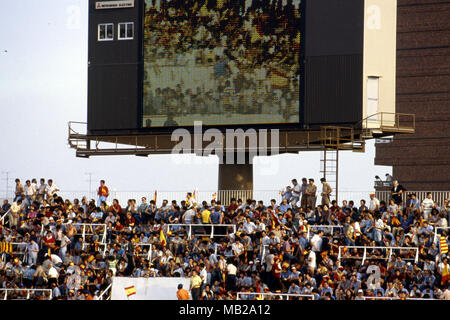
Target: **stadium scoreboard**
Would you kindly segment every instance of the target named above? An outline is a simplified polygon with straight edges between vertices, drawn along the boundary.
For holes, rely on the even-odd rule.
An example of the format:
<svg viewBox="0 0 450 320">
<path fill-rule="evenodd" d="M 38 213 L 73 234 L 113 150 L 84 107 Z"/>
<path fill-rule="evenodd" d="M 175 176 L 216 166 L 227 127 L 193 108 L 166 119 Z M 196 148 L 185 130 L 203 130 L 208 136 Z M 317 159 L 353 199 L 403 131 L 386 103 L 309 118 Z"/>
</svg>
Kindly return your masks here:
<svg viewBox="0 0 450 320">
<path fill-rule="evenodd" d="M 139 0 L 107 1 L 89 0 L 88 107 L 88 133 L 93 134 L 131 134 L 166 133 L 178 127 L 192 129 L 195 121 L 201 121 L 203 128 L 278 128 L 282 130 L 302 130 L 324 125 L 351 125 L 360 122 L 366 112 L 364 89 L 366 85 L 365 64 L 365 29 L 366 9 L 372 0 Z"/>
</svg>

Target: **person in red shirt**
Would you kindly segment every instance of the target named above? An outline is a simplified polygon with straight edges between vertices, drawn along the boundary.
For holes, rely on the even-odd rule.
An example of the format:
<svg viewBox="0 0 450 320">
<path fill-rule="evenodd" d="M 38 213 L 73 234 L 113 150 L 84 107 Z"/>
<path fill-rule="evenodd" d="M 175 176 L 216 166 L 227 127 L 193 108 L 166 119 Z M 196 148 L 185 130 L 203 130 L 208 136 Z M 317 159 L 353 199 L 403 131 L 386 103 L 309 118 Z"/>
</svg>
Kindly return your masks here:
<svg viewBox="0 0 450 320">
<path fill-rule="evenodd" d="M 105 201 L 106 203 L 107 198 L 109 195 L 109 190 L 107 186 L 105 184 L 105 180 L 100 180 L 100 185 L 97 192 L 98 196 L 97 206 L 100 207 L 102 203 L 102 201 Z"/>
<path fill-rule="evenodd" d="M 45 246 L 49 247 L 53 247 L 55 244 L 56 240 L 51 231 L 48 231 L 43 240 L 45 244 Z"/>
</svg>

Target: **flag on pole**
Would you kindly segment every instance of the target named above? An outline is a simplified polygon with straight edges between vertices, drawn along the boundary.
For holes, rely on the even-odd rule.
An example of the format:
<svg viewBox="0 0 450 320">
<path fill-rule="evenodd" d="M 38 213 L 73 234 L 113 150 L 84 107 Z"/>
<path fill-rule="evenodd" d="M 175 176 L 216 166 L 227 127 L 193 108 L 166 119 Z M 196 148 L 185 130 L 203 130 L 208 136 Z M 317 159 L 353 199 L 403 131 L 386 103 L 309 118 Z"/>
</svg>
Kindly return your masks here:
<svg viewBox="0 0 450 320">
<path fill-rule="evenodd" d="M 444 236 L 440 236 L 440 248 L 441 254 L 445 254 L 448 253 L 448 245 L 446 240 Z"/>
<path fill-rule="evenodd" d="M 256 293 L 260 293 L 261 292 L 260 289 L 260 284 L 258 280 L 256 283 Z M 262 295 L 257 295 L 256 298 L 256 300 L 263 300 L 263 299 Z"/>
<path fill-rule="evenodd" d="M 128 297 L 132 295 L 136 294 L 136 290 L 134 284 L 133 286 L 127 287 L 124 288 L 127 296 Z"/>
<path fill-rule="evenodd" d="M 166 240 L 163 230 L 162 226 L 161 228 L 160 235 L 160 241 L 162 246 L 165 247 L 166 245 Z"/>
</svg>

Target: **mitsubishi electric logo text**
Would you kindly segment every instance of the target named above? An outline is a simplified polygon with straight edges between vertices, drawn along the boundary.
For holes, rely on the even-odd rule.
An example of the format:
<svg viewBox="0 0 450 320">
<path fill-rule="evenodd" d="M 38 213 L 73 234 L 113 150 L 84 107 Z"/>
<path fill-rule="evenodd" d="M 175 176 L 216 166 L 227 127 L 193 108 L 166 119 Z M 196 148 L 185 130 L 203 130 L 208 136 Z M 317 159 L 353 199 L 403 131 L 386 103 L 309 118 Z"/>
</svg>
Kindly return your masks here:
<svg viewBox="0 0 450 320">
<path fill-rule="evenodd" d="M 214 128 L 207 129 L 203 133 L 201 121 L 194 121 L 194 134 L 185 129 L 179 128 L 174 131 L 171 136 L 171 141 L 178 142 L 172 150 L 172 155 L 191 154 L 193 153 L 199 156 L 207 157 L 214 154 L 219 157 L 219 164 L 244 164 L 248 163 L 252 164 L 255 156 L 279 155 L 279 129 L 273 129 L 269 130 L 265 129 L 256 130 L 251 128 L 244 131 L 243 129 L 226 129 L 225 134 L 218 129 Z"/>
</svg>

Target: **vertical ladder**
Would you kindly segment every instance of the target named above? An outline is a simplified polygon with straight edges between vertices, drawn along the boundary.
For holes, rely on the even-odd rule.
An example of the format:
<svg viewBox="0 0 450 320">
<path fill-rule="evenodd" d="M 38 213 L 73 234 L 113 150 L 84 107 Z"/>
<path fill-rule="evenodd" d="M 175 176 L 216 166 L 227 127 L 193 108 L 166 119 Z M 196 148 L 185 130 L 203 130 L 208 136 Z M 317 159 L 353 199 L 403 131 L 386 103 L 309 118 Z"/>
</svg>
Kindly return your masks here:
<svg viewBox="0 0 450 320">
<path fill-rule="evenodd" d="M 332 190 L 330 197 L 330 202 L 334 200 L 338 201 L 338 154 L 339 150 L 329 149 L 324 149 L 321 155 L 321 172 L 329 185 L 331 186 Z M 319 192 L 318 193 L 319 195 L 322 191 L 322 186 L 318 185 Z"/>
</svg>

